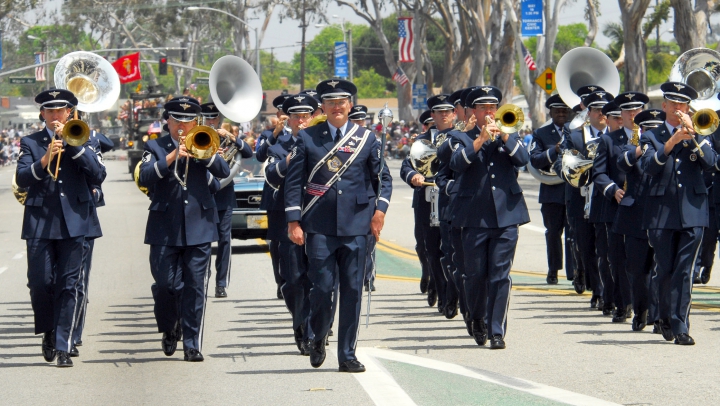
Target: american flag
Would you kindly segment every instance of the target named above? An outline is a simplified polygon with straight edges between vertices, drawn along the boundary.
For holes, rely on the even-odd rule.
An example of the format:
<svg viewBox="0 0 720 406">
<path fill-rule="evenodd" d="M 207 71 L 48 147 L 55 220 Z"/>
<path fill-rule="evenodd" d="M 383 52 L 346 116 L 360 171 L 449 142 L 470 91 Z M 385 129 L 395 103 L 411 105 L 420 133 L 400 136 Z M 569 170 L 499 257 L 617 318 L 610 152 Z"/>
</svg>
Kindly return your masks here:
<svg viewBox="0 0 720 406">
<path fill-rule="evenodd" d="M 36 81 L 46 81 L 45 72 L 46 67 L 47 66 L 44 65 L 36 67 L 35 72 L 35 77 Z M 43 52 L 37 52 L 39 53 L 35 53 L 35 65 L 39 65 L 45 62 L 45 53 Z"/>
<path fill-rule="evenodd" d="M 530 53 L 521 41 L 521 48 L 525 63 L 530 71 L 536 70 L 536 65 Z"/>
<path fill-rule="evenodd" d="M 396 81 L 400 86 L 403 86 L 409 82 L 408 78 L 400 67 L 397 67 L 396 71 L 395 72 L 392 77 L 392 79 Z"/>
<path fill-rule="evenodd" d="M 409 17 L 398 18 L 398 23 L 399 29 L 398 33 L 399 41 L 399 62 L 414 62 L 413 50 L 414 38 L 412 23 L 413 18 Z"/>
</svg>

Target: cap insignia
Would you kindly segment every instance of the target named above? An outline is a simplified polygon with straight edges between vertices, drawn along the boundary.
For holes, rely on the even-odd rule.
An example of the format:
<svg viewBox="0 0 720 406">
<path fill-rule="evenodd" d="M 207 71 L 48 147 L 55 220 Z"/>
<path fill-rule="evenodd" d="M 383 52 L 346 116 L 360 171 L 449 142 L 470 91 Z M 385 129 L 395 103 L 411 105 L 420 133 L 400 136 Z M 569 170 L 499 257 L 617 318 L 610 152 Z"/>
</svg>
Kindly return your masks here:
<svg viewBox="0 0 720 406">
<path fill-rule="evenodd" d="M 590 90 L 590 92 L 593 92 L 598 88 L 594 86 L 590 86 L 589 85 L 588 90 Z"/>
<path fill-rule="evenodd" d="M 178 105 L 183 108 L 185 110 L 186 110 L 192 106 L 186 103 Z"/>
<path fill-rule="evenodd" d="M 334 81 L 327 82 L 327 84 L 334 88 L 335 88 L 336 85 L 340 83 L 340 82 L 333 80 Z"/>
<path fill-rule="evenodd" d="M 485 93 L 489 93 L 492 89 L 493 88 L 487 87 L 482 87 L 481 90 L 483 90 Z"/>
<path fill-rule="evenodd" d="M 680 91 L 685 88 L 685 86 L 680 84 L 675 84 L 672 86 L 676 87 L 677 90 Z"/>
<path fill-rule="evenodd" d="M 303 96 L 298 96 L 293 98 L 299 102 L 303 102 L 301 101 L 305 99 L 305 97 Z"/>
<path fill-rule="evenodd" d="M 56 98 L 60 93 L 61 92 L 55 91 L 53 92 L 48 93 L 54 97 L 52 98 Z"/>
</svg>

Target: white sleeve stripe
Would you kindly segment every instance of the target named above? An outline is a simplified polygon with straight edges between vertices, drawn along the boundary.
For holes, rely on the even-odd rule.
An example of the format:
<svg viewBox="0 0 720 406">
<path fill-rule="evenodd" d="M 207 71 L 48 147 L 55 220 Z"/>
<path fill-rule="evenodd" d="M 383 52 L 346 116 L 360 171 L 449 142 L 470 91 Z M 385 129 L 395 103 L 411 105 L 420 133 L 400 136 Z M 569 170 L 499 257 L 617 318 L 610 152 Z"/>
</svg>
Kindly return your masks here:
<svg viewBox="0 0 720 406">
<path fill-rule="evenodd" d="M 546 150 L 546 155 L 548 159 L 549 163 L 551 163 L 552 165 L 553 162 L 550 156 L 550 149 Z"/>
<path fill-rule="evenodd" d="M 720 160 L 719 162 L 715 164 L 715 168 L 719 171 L 720 171 L 720 167 L 717 166 L 720 164 Z"/>
<path fill-rule="evenodd" d="M 603 190 L 603 194 L 607 194 L 606 193 L 611 187 L 615 185 L 616 184 L 612 183 L 610 184 Z"/>
<path fill-rule="evenodd" d="M 628 152 L 630 151 L 626 151 L 623 156 L 624 156 L 624 159 L 627 165 L 628 166 L 632 166 L 628 158 Z"/>
<path fill-rule="evenodd" d="M 162 179 L 163 177 L 160 172 L 160 171 L 158 167 L 158 162 L 155 162 L 154 164 L 154 168 L 158 177 Z"/>
<path fill-rule="evenodd" d="M 85 152 L 85 148 L 84 147 L 76 154 L 77 155 L 70 157 L 74 160 L 78 158 Z"/>
<path fill-rule="evenodd" d="M 213 154 L 213 155 L 210 160 L 208 164 L 205 166 L 208 168 L 212 165 L 217 156 L 217 154 Z"/>
<path fill-rule="evenodd" d="M 240 140 L 241 144 L 240 145 L 240 149 L 243 149 L 244 148 L 244 144 L 245 144 L 243 140 L 241 138 Z"/>
<path fill-rule="evenodd" d="M 704 145 L 710 145 L 709 141 L 706 139 L 704 139 L 699 145 L 701 148 Z"/>
<path fill-rule="evenodd" d="M 292 206 L 290 207 L 286 207 L 285 210 L 286 212 L 290 211 L 294 211 L 296 210 L 300 211 L 302 209 L 298 206 Z"/>
<path fill-rule="evenodd" d="M 213 179 L 214 179 L 214 176 L 211 174 L 209 174 L 208 183 L 209 186 L 211 184 Z"/>
<path fill-rule="evenodd" d="M 517 142 L 515 147 L 509 155 L 510 156 L 512 157 L 517 151 L 520 145 L 520 144 L 521 143 Z"/>
<path fill-rule="evenodd" d="M 277 174 L 282 178 L 286 177 L 280 172 L 280 171 L 278 163 L 277 165 L 276 163 L 275 167 Z"/>
<path fill-rule="evenodd" d="M 449 195 L 449 189 L 450 183 L 454 181 L 454 179 L 449 180 L 446 184 L 445 191 L 446 196 L 447 195 Z"/>
<path fill-rule="evenodd" d="M 466 154 L 465 149 L 462 149 L 461 152 L 463 156 L 463 157 L 467 163 L 467 164 L 471 164 L 471 162 L 468 158 Z"/>
<path fill-rule="evenodd" d="M 390 204 L 390 201 L 387 199 L 383 197 L 379 197 L 378 201 L 379 200 L 386 202 L 388 204 Z"/>
<path fill-rule="evenodd" d="M 35 165 L 33 165 L 35 164 L 31 165 L 31 171 L 34 177 L 38 180 L 42 180 L 42 178 L 38 177 L 35 171 Z"/>
<path fill-rule="evenodd" d="M 409 175 L 406 175 L 405 181 L 407 184 L 409 177 L 410 179 L 410 175 L 414 173 L 418 173 L 417 172 L 413 170 L 414 171 L 411 171 L 407 174 Z"/>
<path fill-rule="evenodd" d="M 654 154 L 654 158 L 657 164 L 660 165 L 664 165 L 666 164 L 658 160 L 658 153 L 661 151 L 657 151 L 655 155 Z"/>
</svg>

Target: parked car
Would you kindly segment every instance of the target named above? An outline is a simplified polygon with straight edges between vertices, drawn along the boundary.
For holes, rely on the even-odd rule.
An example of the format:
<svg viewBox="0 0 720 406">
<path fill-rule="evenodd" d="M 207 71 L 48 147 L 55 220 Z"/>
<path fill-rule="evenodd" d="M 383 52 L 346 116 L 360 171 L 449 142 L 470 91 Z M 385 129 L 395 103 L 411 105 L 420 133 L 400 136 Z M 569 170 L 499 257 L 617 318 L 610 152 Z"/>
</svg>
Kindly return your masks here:
<svg viewBox="0 0 720 406">
<path fill-rule="evenodd" d="M 253 154 L 252 159 L 243 159 L 241 162 L 241 169 L 234 179 L 234 188 L 237 201 L 237 208 L 233 210 L 232 221 L 232 238 L 237 239 L 250 239 L 257 238 L 266 239 L 267 235 L 268 222 L 266 210 L 260 210 L 263 186 L 265 181 L 264 172 L 264 163 L 259 163 Z"/>
</svg>

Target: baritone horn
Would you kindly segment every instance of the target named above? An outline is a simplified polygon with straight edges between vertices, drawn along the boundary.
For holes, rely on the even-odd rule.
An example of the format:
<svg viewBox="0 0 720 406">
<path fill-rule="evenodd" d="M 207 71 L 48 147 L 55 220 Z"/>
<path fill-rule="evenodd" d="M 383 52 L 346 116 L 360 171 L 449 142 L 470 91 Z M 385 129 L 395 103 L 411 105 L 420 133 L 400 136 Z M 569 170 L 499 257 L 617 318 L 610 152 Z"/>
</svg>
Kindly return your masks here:
<svg viewBox="0 0 720 406">
<path fill-rule="evenodd" d="M 241 58 L 233 55 L 227 55 L 218 59 L 212 66 L 209 76 L 209 86 L 211 98 L 222 115 L 231 120 L 238 123 L 250 121 L 257 116 L 261 109 L 263 96 L 261 81 L 251 65 Z M 236 148 L 234 153 L 227 153 L 222 156 L 230 166 L 230 176 L 220 181 L 222 188 L 228 185 L 241 169 L 240 160 Z"/>
</svg>

